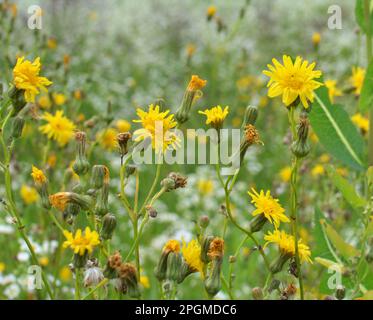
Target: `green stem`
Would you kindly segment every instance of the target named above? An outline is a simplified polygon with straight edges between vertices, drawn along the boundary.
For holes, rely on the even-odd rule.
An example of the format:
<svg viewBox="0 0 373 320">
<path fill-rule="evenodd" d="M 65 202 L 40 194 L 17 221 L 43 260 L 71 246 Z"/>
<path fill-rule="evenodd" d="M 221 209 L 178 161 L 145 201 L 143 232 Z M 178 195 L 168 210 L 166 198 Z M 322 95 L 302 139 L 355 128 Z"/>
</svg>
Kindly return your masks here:
<svg viewBox="0 0 373 320">
<path fill-rule="evenodd" d="M 299 284 L 300 292 L 300 296 L 301 300 L 304 300 L 304 292 L 302 275 L 301 266 L 301 262 L 299 257 L 298 238 L 298 225 L 297 202 L 297 177 L 299 165 L 300 160 L 295 155 L 293 162 L 291 174 L 290 193 L 290 212 L 292 232 L 294 238 L 295 246 L 295 260 L 297 269 Z M 295 107 L 290 107 L 289 112 L 289 119 L 293 138 L 293 142 L 296 138 L 296 125 L 294 117 L 294 111 Z"/>
<path fill-rule="evenodd" d="M 75 274 L 75 300 L 80 300 L 80 268 L 77 268 Z"/>
<path fill-rule="evenodd" d="M 85 300 L 87 299 L 93 294 L 100 288 L 106 285 L 109 281 L 110 280 L 106 278 L 104 279 L 94 288 L 86 295 L 80 300 Z"/>
<path fill-rule="evenodd" d="M 364 11 L 366 30 L 366 39 L 367 53 L 368 67 L 372 60 L 372 31 L 370 9 L 370 0 L 364 0 Z M 369 117 L 369 133 L 368 140 L 369 160 L 369 165 L 373 166 L 373 107 L 370 108 Z"/>
</svg>

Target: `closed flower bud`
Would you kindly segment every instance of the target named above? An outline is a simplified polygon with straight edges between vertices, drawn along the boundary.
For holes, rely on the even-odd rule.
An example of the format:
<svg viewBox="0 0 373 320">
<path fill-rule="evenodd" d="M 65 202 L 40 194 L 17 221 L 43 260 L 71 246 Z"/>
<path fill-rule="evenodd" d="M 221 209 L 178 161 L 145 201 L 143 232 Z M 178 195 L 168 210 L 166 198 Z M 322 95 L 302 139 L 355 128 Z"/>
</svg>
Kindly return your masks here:
<svg viewBox="0 0 373 320">
<path fill-rule="evenodd" d="M 103 218 L 102 224 L 101 237 L 105 240 L 111 239 L 117 224 L 117 222 L 116 218 L 113 214 L 109 213 L 107 213 Z"/>
<path fill-rule="evenodd" d="M 96 215 L 102 216 L 108 213 L 108 203 L 109 187 L 107 184 L 103 184 L 105 185 L 98 191 L 96 202 L 95 211 L 94 209 Z"/>
<path fill-rule="evenodd" d="M 207 263 L 210 261 L 208 255 L 208 253 L 210 246 L 211 241 L 215 238 L 212 236 L 205 236 L 203 239 L 201 249 L 201 258 L 202 262 Z"/>
<path fill-rule="evenodd" d="M 68 203 L 66 206 L 66 210 L 65 208 L 64 212 L 66 215 L 67 216 L 75 216 L 79 214 L 80 210 L 80 206 L 78 204 L 74 203 Z"/>
<path fill-rule="evenodd" d="M 202 215 L 199 219 L 199 226 L 200 224 L 201 228 L 206 229 L 208 226 L 210 221 L 208 216 L 206 215 Z"/>
<path fill-rule="evenodd" d="M 222 260 L 216 259 L 214 259 L 211 264 L 211 269 L 210 273 L 204 282 L 205 288 L 208 293 L 210 296 L 214 296 L 220 291 L 221 287 L 221 270 Z"/>
<path fill-rule="evenodd" d="M 127 178 L 132 175 L 136 172 L 136 166 L 134 165 L 128 165 L 127 167 L 126 165 L 125 177 Z"/>
<path fill-rule="evenodd" d="M 160 113 L 161 112 L 165 112 L 163 111 L 167 110 L 166 104 L 164 99 L 160 98 L 158 98 L 153 104 L 153 105 L 158 106 L 159 106 Z"/>
<path fill-rule="evenodd" d="M 166 278 L 167 280 L 176 281 L 179 279 L 180 275 L 180 270 L 182 265 L 182 261 L 181 256 L 178 252 L 170 252 L 168 256 L 167 261 Z"/>
<path fill-rule="evenodd" d="M 169 240 L 165 245 L 163 248 L 158 264 L 155 270 L 155 275 L 159 281 L 162 281 L 166 279 L 167 270 L 168 262 L 168 256 L 172 253 L 179 253 L 180 251 L 180 243 L 176 240 Z"/>
<path fill-rule="evenodd" d="M 19 116 L 18 116 L 14 118 L 12 125 L 11 137 L 14 139 L 17 139 L 21 137 L 25 122 L 24 118 Z"/>
<path fill-rule="evenodd" d="M 117 136 L 117 141 L 120 148 L 120 153 L 122 157 L 128 153 L 128 142 L 132 137 L 131 133 L 129 132 L 125 132 L 123 133 L 119 133 Z"/>
<path fill-rule="evenodd" d="M 8 92 L 9 97 L 11 98 L 13 107 L 12 116 L 14 116 L 18 114 L 26 105 L 27 104 L 24 98 L 24 91 L 22 90 L 20 90 L 15 87 L 11 87 Z"/>
<path fill-rule="evenodd" d="M 88 251 L 86 251 L 84 255 L 76 254 L 74 254 L 73 260 L 73 264 L 74 268 L 79 269 L 83 268 L 86 264 L 88 259 Z"/>
<path fill-rule="evenodd" d="M 298 125 L 297 128 L 297 137 L 296 139 L 291 146 L 291 150 L 296 157 L 298 158 L 302 158 L 306 156 L 310 152 L 310 148 L 309 144 L 307 140 L 309 131 L 309 123 L 308 116 L 306 112 L 302 112 L 300 116 L 300 120 Z"/>
<path fill-rule="evenodd" d="M 338 285 L 336 289 L 335 295 L 338 300 L 342 300 L 346 297 L 345 296 L 346 291 L 344 286 L 342 285 Z"/>
<path fill-rule="evenodd" d="M 249 229 L 251 233 L 254 233 L 260 231 L 268 220 L 267 219 L 263 214 L 262 214 L 255 216 L 250 222 Z"/>
<path fill-rule="evenodd" d="M 91 186 L 96 189 L 101 189 L 104 184 L 106 174 L 107 176 L 108 174 L 108 170 L 106 166 L 102 165 L 94 165 L 92 169 L 91 182 Z"/>
<path fill-rule="evenodd" d="M 181 124 L 186 122 L 187 121 L 189 117 L 189 113 L 192 106 L 202 95 L 201 89 L 206 85 L 207 81 L 200 79 L 197 75 L 193 75 L 184 94 L 184 96 L 181 104 L 175 115 L 176 120 Z"/>
<path fill-rule="evenodd" d="M 146 209 L 148 213 L 148 215 L 152 218 L 156 218 L 158 213 L 157 214 L 157 210 L 153 207 L 151 206 L 147 206 Z"/>
<path fill-rule="evenodd" d="M 281 271 L 284 265 L 291 257 L 291 255 L 286 254 L 282 254 L 270 265 L 270 269 L 273 275 Z"/>
<path fill-rule="evenodd" d="M 79 175 L 83 175 L 87 173 L 89 171 L 90 165 L 87 159 L 85 154 L 86 138 L 86 134 L 83 132 L 76 132 L 75 137 L 77 144 L 76 159 L 72 167 L 75 173 Z"/>
<path fill-rule="evenodd" d="M 258 108 L 255 106 L 253 106 L 249 105 L 246 109 L 243 123 L 242 124 L 242 129 L 244 130 L 246 126 L 251 125 L 255 125 L 258 115 Z"/>
<path fill-rule="evenodd" d="M 254 300 L 263 300 L 263 298 L 264 298 L 262 289 L 259 287 L 254 287 L 252 290 L 252 295 Z"/>
</svg>

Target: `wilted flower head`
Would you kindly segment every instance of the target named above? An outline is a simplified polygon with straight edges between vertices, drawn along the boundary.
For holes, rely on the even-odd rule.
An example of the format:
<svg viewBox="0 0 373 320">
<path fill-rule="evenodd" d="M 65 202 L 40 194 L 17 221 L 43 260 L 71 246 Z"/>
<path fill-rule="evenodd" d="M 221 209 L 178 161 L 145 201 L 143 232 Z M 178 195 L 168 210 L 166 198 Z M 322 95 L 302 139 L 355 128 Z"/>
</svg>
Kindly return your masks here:
<svg viewBox="0 0 373 320">
<path fill-rule="evenodd" d="M 40 57 L 37 58 L 32 62 L 28 60 L 25 60 L 25 57 L 19 57 L 13 71 L 14 84 L 16 88 L 20 90 L 24 90 L 24 97 L 26 102 L 35 102 L 35 96 L 40 93 L 39 89 L 44 91 L 48 91 L 46 87 L 53 83 L 45 77 L 40 77 L 39 75 L 41 68 Z"/>
<path fill-rule="evenodd" d="M 283 65 L 276 58 L 272 59 L 273 65 L 268 64 L 268 69 L 262 72 L 270 78 L 267 87 L 269 87 L 268 96 L 272 98 L 282 95 L 282 102 L 287 106 L 289 106 L 299 98 L 305 108 L 309 108 L 309 102 L 313 102 L 314 98 L 314 91 L 323 84 L 313 79 L 321 78 L 322 72 L 314 69 L 316 64 L 314 63 L 309 64 L 309 62 L 298 56 L 293 64 L 291 56 L 283 55 Z"/>
<path fill-rule="evenodd" d="M 210 259 L 212 260 L 216 259 L 220 259 L 223 257 L 224 251 L 224 240 L 221 238 L 216 237 L 210 242 L 209 249 L 207 254 Z"/>
</svg>

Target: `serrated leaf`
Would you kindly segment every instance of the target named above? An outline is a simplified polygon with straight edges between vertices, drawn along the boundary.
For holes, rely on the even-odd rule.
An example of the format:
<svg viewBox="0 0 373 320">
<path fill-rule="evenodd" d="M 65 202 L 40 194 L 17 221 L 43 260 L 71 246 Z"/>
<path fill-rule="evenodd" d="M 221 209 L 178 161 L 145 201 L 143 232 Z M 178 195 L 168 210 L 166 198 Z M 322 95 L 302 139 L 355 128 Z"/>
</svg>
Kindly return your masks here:
<svg viewBox="0 0 373 320">
<path fill-rule="evenodd" d="M 364 146 L 365 144 L 363 139 L 351 121 L 349 116 L 342 106 L 331 104 L 328 98 L 328 92 L 324 85 L 315 92 L 315 102 L 309 115 L 310 120 L 313 130 L 326 150 L 336 158 L 353 169 L 362 170 L 365 165 L 363 160 Z"/>
<path fill-rule="evenodd" d="M 368 111 L 372 108 L 373 108 L 373 60 L 372 60 L 367 69 L 360 96 L 359 103 L 359 108 L 362 113 L 364 113 Z"/>
<path fill-rule="evenodd" d="M 366 33 L 365 11 L 364 4 L 364 0 L 356 0 L 355 10 L 355 14 L 357 23 L 360 27 L 363 32 Z M 371 26 L 372 34 L 373 32 L 373 14 L 372 10 L 370 10 Z"/>
<path fill-rule="evenodd" d="M 359 196 L 356 192 L 352 184 L 347 181 L 346 179 L 339 175 L 337 171 L 332 167 L 331 166 L 327 168 L 327 170 L 328 174 L 334 184 L 342 194 L 345 200 L 355 209 L 360 209 L 365 207 L 367 203 L 365 199 Z"/>
<path fill-rule="evenodd" d="M 352 258 L 360 255 L 360 251 L 351 245 L 345 242 L 343 239 L 337 232 L 333 227 L 324 220 L 322 223 L 323 226 L 326 234 L 327 234 L 328 238 L 333 245 L 340 254 L 346 259 Z"/>
</svg>

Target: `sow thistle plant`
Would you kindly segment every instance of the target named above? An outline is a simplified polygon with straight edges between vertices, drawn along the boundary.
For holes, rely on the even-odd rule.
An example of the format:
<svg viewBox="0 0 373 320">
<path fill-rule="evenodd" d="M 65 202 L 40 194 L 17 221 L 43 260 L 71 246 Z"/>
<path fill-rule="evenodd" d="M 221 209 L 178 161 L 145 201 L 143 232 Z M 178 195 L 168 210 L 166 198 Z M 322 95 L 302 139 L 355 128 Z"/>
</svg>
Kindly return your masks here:
<svg viewBox="0 0 373 320">
<path fill-rule="evenodd" d="M 326 299 L 351 299 L 372 297 L 370 282 L 372 255 L 373 209 L 373 181 L 372 156 L 365 160 L 366 144 L 370 153 L 372 145 L 371 88 L 372 70 L 371 53 L 368 49 L 369 66 L 348 66 L 344 79 L 320 71 L 315 62 L 285 54 L 279 59 L 274 57 L 260 76 L 250 72 L 245 49 L 240 59 L 234 59 L 234 79 L 229 79 L 230 65 L 225 70 L 205 68 L 200 62 L 202 56 L 225 58 L 228 53 L 225 47 L 237 34 L 250 1 L 246 0 L 234 25 L 228 27 L 222 10 L 212 5 L 201 12 L 207 26 L 216 26 L 220 38 L 225 40 L 215 48 L 213 43 L 203 48 L 197 40 L 188 44 L 184 56 L 188 74 L 174 73 L 175 83 L 185 82 L 179 93 L 179 100 L 165 99 L 172 91 L 167 85 L 160 98 L 143 94 L 148 85 L 139 71 L 121 87 L 103 85 L 94 72 L 86 78 L 73 78 L 78 69 L 77 56 L 68 55 L 54 36 L 35 37 L 35 49 L 43 59 L 22 48 L 18 54 L 10 46 L 0 70 L 6 70 L 0 92 L 0 167 L 3 180 L 1 203 L 18 238 L 11 238 L 9 251 L 20 269 L 27 262 L 22 256 L 30 257 L 30 264 L 39 267 L 43 288 L 33 294 L 42 299 L 143 299 L 149 297 L 163 299 L 199 298 L 204 299 L 325 299 L 313 283 L 322 284 L 328 270 L 336 270 L 343 280 Z M 206 149 L 210 162 L 192 172 L 193 167 L 175 161 L 171 164 L 164 160 L 184 149 L 184 135 L 187 140 L 197 139 Z M 320 63 L 324 36 L 315 31 L 309 39 L 316 60 Z M 7 2 L 0 6 L 0 14 L 14 22 L 18 10 Z M 349 116 L 338 103 L 345 99 L 359 104 Z M 123 107 L 128 117 L 121 117 L 114 98 L 118 93 L 127 102 Z M 282 121 L 287 123 L 283 141 L 288 151 L 284 153 L 279 138 Z M 226 145 L 233 146 L 228 158 L 233 165 L 228 169 L 223 152 Z M 0 39 L 10 42 L 3 27 L 4 20 L 0 19 Z M 202 137 L 189 128 L 206 127 L 206 135 Z M 9 268 L 0 260 L 0 278 Z M 355 223 L 353 228 L 343 229 L 345 221 Z M 137 161 L 151 155 L 151 164 Z M 21 248 L 16 256 L 13 250 L 17 245 Z M 108 94 L 102 107 L 102 93 Z M 137 88 L 142 95 L 132 95 Z M 254 170 L 259 163 L 264 169 Z"/>
</svg>

